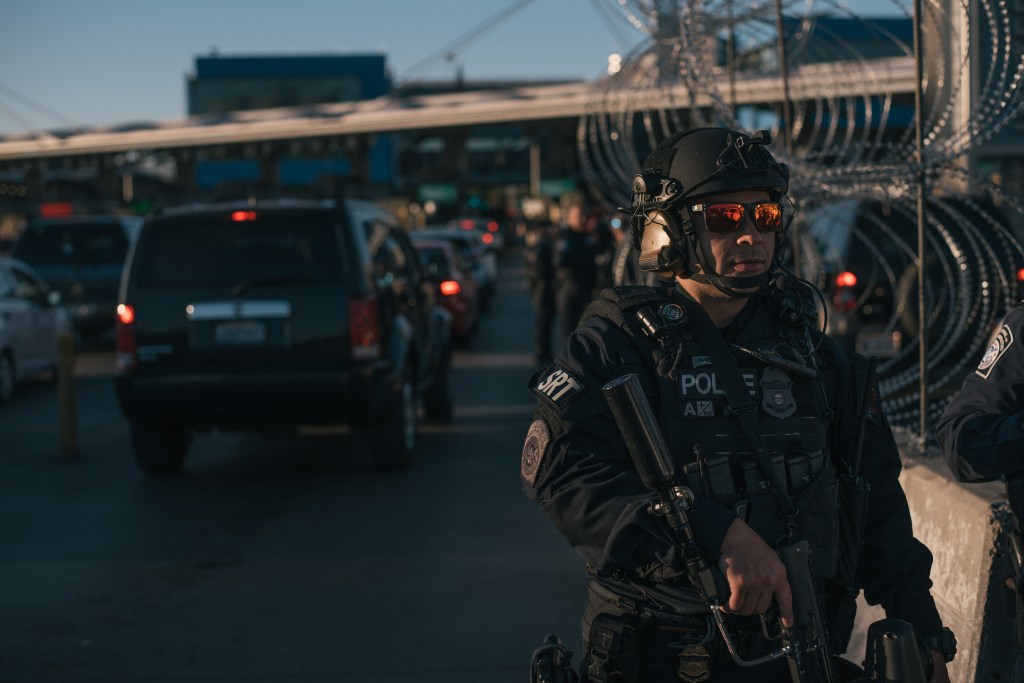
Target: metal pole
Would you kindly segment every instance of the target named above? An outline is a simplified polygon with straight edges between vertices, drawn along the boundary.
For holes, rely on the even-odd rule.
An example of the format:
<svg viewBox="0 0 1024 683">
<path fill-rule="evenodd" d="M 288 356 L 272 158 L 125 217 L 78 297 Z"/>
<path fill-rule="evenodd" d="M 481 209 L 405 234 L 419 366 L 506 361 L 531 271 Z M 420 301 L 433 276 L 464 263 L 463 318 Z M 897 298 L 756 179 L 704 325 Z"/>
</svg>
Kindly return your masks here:
<svg viewBox="0 0 1024 683">
<path fill-rule="evenodd" d="M 915 125 L 917 177 L 917 229 L 918 251 L 917 256 L 918 274 L 918 317 L 919 363 L 920 369 L 919 382 L 920 440 L 923 453 L 926 444 L 928 426 L 927 365 L 927 355 L 928 347 L 926 311 L 925 242 L 926 210 L 926 176 L 924 162 L 923 137 L 923 104 L 924 100 L 923 85 L 924 77 L 922 33 L 922 0 L 914 0 L 914 49 L 917 81 L 915 89 Z"/>
<path fill-rule="evenodd" d="M 777 37 L 777 48 L 780 74 L 782 85 L 782 121 L 780 127 L 783 143 L 783 152 L 788 157 L 792 157 L 793 153 L 791 136 L 792 116 L 792 108 L 789 83 L 787 57 L 785 43 L 785 35 L 782 12 L 781 0 L 775 0 Z M 800 277 L 800 245 L 797 225 L 793 225 L 790 229 L 790 247 L 792 251 L 792 261 L 793 271 Z"/>
</svg>

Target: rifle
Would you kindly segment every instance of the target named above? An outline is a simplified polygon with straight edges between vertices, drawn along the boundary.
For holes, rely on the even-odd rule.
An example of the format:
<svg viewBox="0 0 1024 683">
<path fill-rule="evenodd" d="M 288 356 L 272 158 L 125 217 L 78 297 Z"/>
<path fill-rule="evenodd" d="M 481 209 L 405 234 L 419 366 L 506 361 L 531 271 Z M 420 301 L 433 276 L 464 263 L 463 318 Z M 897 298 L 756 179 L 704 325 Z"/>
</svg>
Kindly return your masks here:
<svg viewBox="0 0 1024 683">
<path fill-rule="evenodd" d="M 754 667 L 784 656 L 789 658 L 791 673 L 797 683 L 833 683 L 835 679 L 827 646 L 827 636 L 821 619 L 809 563 L 810 550 L 806 542 L 795 543 L 780 550 L 780 557 L 785 565 L 793 594 L 794 627 L 782 630 L 783 647 L 757 658 L 748 660 L 739 655 L 726 628 L 723 617 L 723 604 L 712 568 L 697 546 L 688 515 L 694 501 L 693 491 L 677 483 L 677 472 L 652 410 L 635 374 L 627 374 L 608 383 L 602 389 L 625 441 L 631 458 L 643 482 L 658 498 L 651 508 L 653 513 L 664 517 L 682 551 L 691 579 L 709 608 L 732 659 L 741 667 Z"/>
</svg>

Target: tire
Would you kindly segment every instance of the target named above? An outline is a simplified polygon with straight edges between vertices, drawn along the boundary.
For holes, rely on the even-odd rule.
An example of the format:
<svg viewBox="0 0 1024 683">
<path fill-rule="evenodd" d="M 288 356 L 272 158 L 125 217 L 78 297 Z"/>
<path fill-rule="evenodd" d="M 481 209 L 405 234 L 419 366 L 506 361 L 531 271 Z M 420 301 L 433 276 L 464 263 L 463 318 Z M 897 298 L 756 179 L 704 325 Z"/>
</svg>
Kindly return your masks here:
<svg viewBox="0 0 1024 683">
<path fill-rule="evenodd" d="M 6 353 L 0 353 L 0 405 L 10 402 L 13 396 L 15 380 L 14 377 L 14 366 L 11 357 Z"/>
<path fill-rule="evenodd" d="M 423 394 L 424 414 L 428 419 L 448 422 L 452 421 L 454 409 L 454 393 L 451 380 L 451 359 L 449 355 L 445 360 L 434 381 Z"/>
<path fill-rule="evenodd" d="M 394 409 L 390 416 L 380 423 L 371 426 L 368 436 L 373 462 L 379 469 L 390 470 L 406 469 L 413 464 L 416 439 L 416 394 L 412 379 L 406 376 L 402 382 Z"/>
<path fill-rule="evenodd" d="M 180 473 L 187 454 L 187 434 L 182 424 L 176 422 L 148 421 L 134 421 L 131 426 L 134 450 L 137 462 L 143 471 L 152 476 L 168 476 Z"/>
</svg>

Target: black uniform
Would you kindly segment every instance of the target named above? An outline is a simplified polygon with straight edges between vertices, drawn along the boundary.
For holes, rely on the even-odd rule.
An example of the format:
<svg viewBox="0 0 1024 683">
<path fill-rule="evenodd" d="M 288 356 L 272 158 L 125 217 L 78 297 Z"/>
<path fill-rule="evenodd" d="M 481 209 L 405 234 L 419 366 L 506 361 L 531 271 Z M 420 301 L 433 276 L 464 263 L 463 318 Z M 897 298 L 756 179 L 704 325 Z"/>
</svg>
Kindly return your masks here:
<svg viewBox="0 0 1024 683">
<path fill-rule="evenodd" d="M 527 281 L 530 292 L 534 315 L 533 351 L 535 359 L 541 362 L 549 362 L 552 356 L 552 330 L 556 313 L 553 252 L 553 229 L 550 224 L 540 223 L 527 233 L 524 251 Z"/>
<path fill-rule="evenodd" d="M 564 342 L 575 328 L 588 304 L 593 300 L 597 276 L 596 245 L 591 235 L 585 232 L 577 231 L 565 226 L 559 230 L 554 247 L 555 279 L 555 298 L 559 321 L 560 341 Z"/>
<path fill-rule="evenodd" d="M 991 481 L 1001 476 L 1024 474 L 1024 337 L 1024 305 L 1019 304 L 1007 314 L 991 341 L 977 369 L 965 378 L 961 389 L 954 397 L 937 423 L 937 437 L 947 463 L 958 480 L 964 482 L 980 482 Z M 1015 510 L 1019 516 L 1024 510 Z"/>
<path fill-rule="evenodd" d="M 785 659 L 749 670 L 735 666 L 711 627 L 707 609 L 689 582 L 682 556 L 663 519 L 649 513 L 650 494 L 638 476 L 602 393 L 603 384 L 626 373 L 636 373 L 656 413 L 677 465 L 698 497 L 690 516 L 698 545 L 712 564 L 717 563 L 724 536 L 737 515 L 777 548 L 785 535 L 779 499 L 769 491 L 749 439 L 727 407 L 721 378 L 696 340 L 671 304 L 694 305 L 679 288 L 622 288 L 602 295 L 550 367 L 532 377 L 530 388 L 540 400 L 524 447 L 521 473 L 526 494 L 537 501 L 587 563 L 590 580 L 584 624 L 584 664 L 591 667 L 591 681 L 604 680 L 613 672 L 630 672 L 622 681 L 702 681 L 710 671 L 713 680 L 789 681 Z M 922 634 L 938 633 L 942 625 L 930 594 L 931 553 L 913 537 L 906 497 L 897 479 L 902 466 L 893 436 L 875 397 L 868 415 L 860 473 L 871 485 L 863 549 L 855 568 L 857 579 L 844 582 L 839 576 L 837 478 L 849 468 L 860 424 L 857 414 L 866 389 L 866 362 L 804 325 L 785 322 L 794 309 L 775 292 L 753 296 L 732 325 L 722 331 L 734 355 L 757 405 L 757 419 L 778 471 L 801 512 L 795 516 L 795 534 L 811 543 L 813 567 L 835 654 L 843 653 L 851 632 L 856 591 L 863 590 L 868 603 L 884 605 L 888 616 L 907 620 Z M 729 617 L 729 628 L 745 657 L 762 655 L 773 646 L 763 638 L 757 617 Z M 661 331 L 649 337 L 636 325 L 639 311 L 656 312 Z M 817 365 L 820 379 L 810 379 Z"/>
</svg>

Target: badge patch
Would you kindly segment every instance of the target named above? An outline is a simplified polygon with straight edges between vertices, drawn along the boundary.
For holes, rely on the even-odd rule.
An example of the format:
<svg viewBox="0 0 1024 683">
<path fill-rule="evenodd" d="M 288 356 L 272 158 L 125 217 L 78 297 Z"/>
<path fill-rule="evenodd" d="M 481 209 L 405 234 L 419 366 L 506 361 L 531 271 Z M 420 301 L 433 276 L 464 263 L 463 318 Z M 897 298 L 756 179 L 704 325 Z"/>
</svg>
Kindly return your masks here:
<svg viewBox="0 0 1024 683">
<path fill-rule="evenodd" d="M 984 378 L 988 378 L 991 371 L 1001 357 L 1012 344 L 1014 340 L 1012 332 L 1006 324 L 1003 324 L 999 331 L 994 335 L 975 373 Z"/>
<path fill-rule="evenodd" d="M 537 419 L 530 425 L 523 448 L 521 459 L 521 477 L 528 485 L 533 486 L 550 440 L 550 434 L 546 422 L 541 419 Z"/>
<path fill-rule="evenodd" d="M 709 680 L 711 674 L 709 662 L 710 656 L 705 646 L 688 644 L 683 646 L 679 656 L 679 666 L 677 672 L 678 677 L 687 683 L 700 683 Z"/>
<path fill-rule="evenodd" d="M 683 407 L 683 417 L 715 417 L 714 405 L 714 401 L 687 401 Z"/>
<path fill-rule="evenodd" d="M 561 407 L 569 398 L 583 390 L 584 386 L 580 380 L 564 369 L 556 368 L 536 385 L 535 391 L 546 399 L 557 408 Z"/>
<path fill-rule="evenodd" d="M 767 414 L 781 419 L 793 415 L 796 411 L 796 403 L 792 393 L 792 380 L 785 372 L 777 368 L 769 366 L 764 369 L 760 381 L 762 392 L 762 408 Z"/>
</svg>

